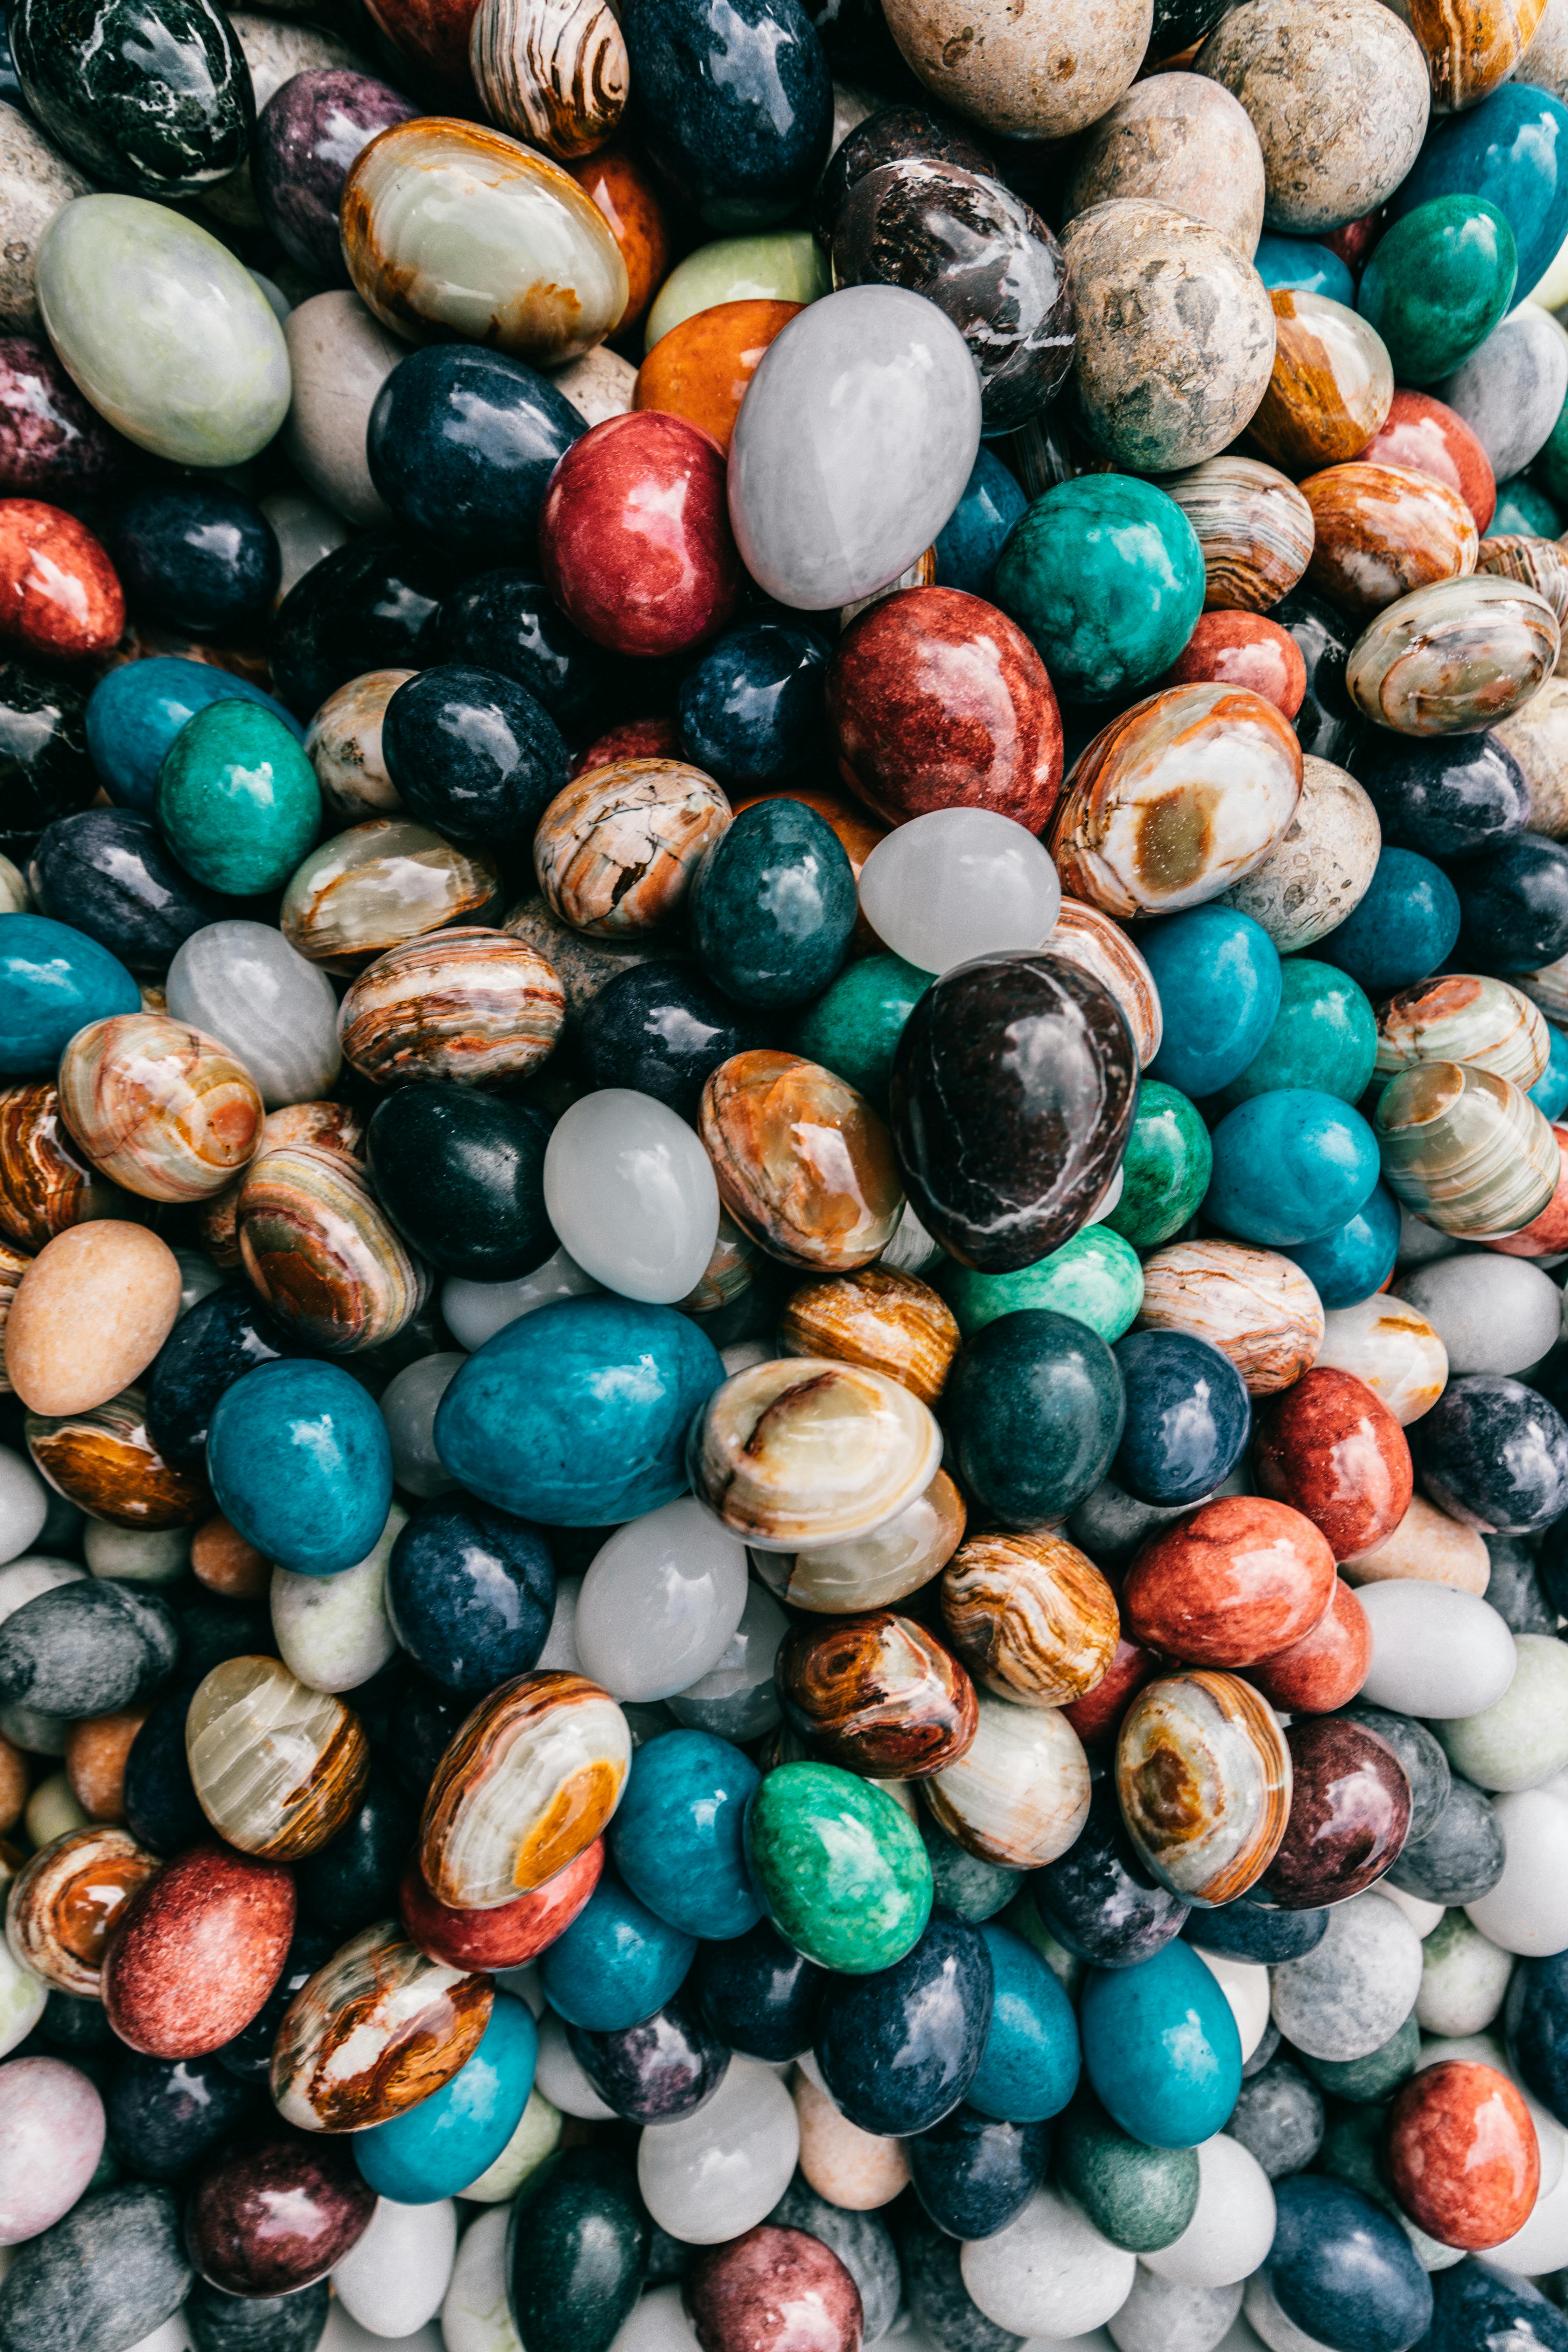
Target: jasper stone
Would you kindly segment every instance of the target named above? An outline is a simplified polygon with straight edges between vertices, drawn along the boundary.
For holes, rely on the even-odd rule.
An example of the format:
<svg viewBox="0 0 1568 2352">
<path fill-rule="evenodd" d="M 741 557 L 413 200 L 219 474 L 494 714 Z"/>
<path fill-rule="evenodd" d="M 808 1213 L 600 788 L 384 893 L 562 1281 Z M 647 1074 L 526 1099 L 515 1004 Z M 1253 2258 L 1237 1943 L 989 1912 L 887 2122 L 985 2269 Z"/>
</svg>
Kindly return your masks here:
<svg viewBox="0 0 1568 2352">
<path fill-rule="evenodd" d="M 1399 1424 L 1384 1404 L 1352 1374 L 1326 1367 L 1315 1367 L 1260 1416 L 1258 1452 L 1258 1482 L 1262 1492 L 1290 1503 L 1321 1530 L 1338 1560 L 1351 1559 L 1382 1542 L 1398 1526 L 1409 1506 L 1413 1486 L 1408 1446 Z"/>
<path fill-rule="evenodd" d="M 347 2142 L 280 2132 L 255 2146 L 238 2148 L 203 2171 L 191 2198 L 186 2224 L 187 2242 L 202 2278 L 226 2294 L 246 2298 L 293 2294 L 325 2275 L 362 2237 L 375 2209 L 375 2193 L 360 2179 Z"/>
<path fill-rule="evenodd" d="M 295 1896 L 288 1870 L 209 1843 L 191 1849 L 148 1884 L 127 1908 L 105 1963 L 102 1999 L 120 2039 L 153 2057 L 199 2057 L 220 2048 L 244 2029 L 264 2002 L 284 1964 L 294 1923 Z"/>
<path fill-rule="evenodd" d="M 1194 1664 L 1244 1667 L 1290 1645 L 1315 1626 L 1330 1603 L 1334 1576 L 1333 1552 L 1315 1526 L 1295 1508 L 1260 1497 L 1233 1496 L 1210 1501 L 1150 1540 L 1133 1562 L 1123 1591 L 1123 1621 L 1133 1639 Z"/>
<path fill-rule="evenodd" d="M 759 2352 L 856 2352 L 862 2336 L 863 2313 L 858 2289 L 847 2268 L 826 2245 L 800 2231 L 763 2224 L 723 2244 L 703 2251 L 688 2279 L 685 2293 L 698 2342 L 703 2352 L 726 2352 L 726 2348 L 743 2342 Z"/>
</svg>

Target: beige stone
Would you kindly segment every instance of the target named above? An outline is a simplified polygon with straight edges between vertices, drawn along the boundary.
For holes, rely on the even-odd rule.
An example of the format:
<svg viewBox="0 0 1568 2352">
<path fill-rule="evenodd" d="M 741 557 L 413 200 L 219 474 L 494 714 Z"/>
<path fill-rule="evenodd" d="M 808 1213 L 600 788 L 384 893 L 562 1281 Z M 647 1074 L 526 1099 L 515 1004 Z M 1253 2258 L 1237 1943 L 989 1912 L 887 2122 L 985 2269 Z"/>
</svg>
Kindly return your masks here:
<svg viewBox="0 0 1568 2352">
<path fill-rule="evenodd" d="M 178 1260 L 166 1244 L 144 1227 L 105 1219 L 72 1228 L 52 1239 L 34 1260 L 17 1288 L 5 1332 L 5 1362 L 10 1383 L 29 1411 L 48 1415 L 86 1412 L 106 1402 L 137 1380 L 162 1348 L 180 1312 L 182 1279 Z"/>
<path fill-rule="evenodd" d="M 1493 730 L 1523 769 L 1531 794 L 1531 831 L 1559 840 L 1568 837 L 1568 677 L 1548 678 L 1532 697 Z"/>
<path fill-rule="evenodd" d="M 804 2070 L 797 2070 L 794 2089 L 800 2135 L 800 2168 L 809 2185 L 830 2203 L 850 2210 L 869 2210 L 889 2203 L 909 2182 L 910 2173 L 900 2141 L 868 2134 L 852 2123 Z"/>
<path fill-rule="evenodd" d="M 1340 1572 L 1352 1586 L 1358 1587 L 1384 1580 L 1408 1580 L 1443 1584 L 1478 1597 L 1485 1594 L 1491 1563 L 1482 1537 L 1441 1511 L 1416 1494 L 1400 1524 L 1383 1543 L 1355 1558 L 1340 1563 Z"/>
<path fill-rule="evenodd" d="M 1217 80 L 1192 73 L 1172 71 L 1138 82 L 1096 123 L 1083 143 L 1068 190 L 1066 216 L 1069 219 L 1102 200 L 1146 196 L 1217 230 L 1249 262 L 1255 255 L 1264 220 L 1265 176 L 1261 149 L 1250 118 L 1237 98 Z"/>
</svg>

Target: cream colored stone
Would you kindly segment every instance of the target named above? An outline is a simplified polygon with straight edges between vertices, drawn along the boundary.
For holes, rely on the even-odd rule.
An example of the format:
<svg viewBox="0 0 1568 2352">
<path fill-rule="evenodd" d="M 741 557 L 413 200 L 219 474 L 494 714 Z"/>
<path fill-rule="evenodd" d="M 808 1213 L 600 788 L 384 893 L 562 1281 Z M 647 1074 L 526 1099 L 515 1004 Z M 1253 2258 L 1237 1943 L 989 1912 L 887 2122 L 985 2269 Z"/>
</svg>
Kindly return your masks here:
<svg viewBox="0 0 1568 2352">
<path fill-rule="evenodd" d="M 889 2203 L 909 2182 L 910 2173 L 900 2141 L 875 2136 L 862 2130 L 843 2115 L 830 2095 L 799 2070 L 793 2088 L 800 2131 L 800 2168 L 809 2185 L 830 2203 L 852 2210 L 869 2210 Z"/>
<path fill-rule="evenodd" d="M 106 1219 L 74 1227 L 52 1239 L 33 1262 L 18 1286 L 5 1328 L 5 1370 L 12 1387 L 31 1412 L 50 1415 L 90 1411 L 133 1383 L 156 1355 L 179 1316 L 182 1283 L 179 1263 L 166 1243 L 142 1226 Z"/>
<path fill-rule="evenodd" d="M 1085 141 L 1068 192 L 1067 219 L 1101 201 L 1120 197 L 1148 197 L 1213 227 L 1251 261 L 1261 234 L 1265 197 L 1264 164 L 1258 139 L 1245 108 L 1221 82 L 1195 73 L 1157 74 L 1135 84 L 1094 126 Z"/>
<path fill-rule="evenodd" d="M 1341 1572 L 1351 1585 L 1358 1587 L 1385 1580 L 1409 1580 L 1446 1585 L 1456 1591 L 1483 1596 L 1489 1580 L 1490 1563 L 1485 1542 L 1478 1533 L 1448 1517 L 1417 1494 L 1397 1528 L 1381 1544 L 1355 1558 L 1340 1563 Z"/>
</svg>

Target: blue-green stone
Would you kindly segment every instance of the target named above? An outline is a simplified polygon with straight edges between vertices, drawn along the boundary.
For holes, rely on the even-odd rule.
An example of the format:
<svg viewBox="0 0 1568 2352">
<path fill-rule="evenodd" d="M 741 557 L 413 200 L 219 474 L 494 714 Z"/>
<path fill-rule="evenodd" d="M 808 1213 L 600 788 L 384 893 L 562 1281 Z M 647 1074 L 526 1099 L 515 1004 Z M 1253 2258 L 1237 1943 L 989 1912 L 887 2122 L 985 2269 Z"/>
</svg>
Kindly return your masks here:
<svg viewBox="0 0 1568 2352">
<path fill-rule="evenodd" d="M 851 961 L 796 1021 L 790 1040 L 794 1051 L 837 1075 L 886 1115 L 889 1085 L 896 1045 L 915 1003 L 931 983 L 932 976 L 892 954 L 883 953 Z"/>
<path fill-rule="evenodd" d="M 1138 2254 L 1171 2245 L 1187 2226 L 1197 2206 L 1200 2163 L 1194 2148 L 1152 2147 L 1131 2137 L 1112 2122 L 1092 2093 L 1082 2088 L 1056 2127 L 1054 2154 L 1060 2185 L 1074 2198 L 1094 2227 L 1113 2244 Z"/>
<path fill-rule="evenodd" d="M 1209 1187 L 1213 1164 L 1209 1133 L 1200 1114 L 1186 1096 L 1163 1082 L 1145 1078 L 1140 1084 L 1137 1108 L 1122 1166 L 1123 1192 L 1103 1223 L 1137 1250 L 1148 1251 L 1174 1236 L 1194 1213 Z"/>
<path fill-rule="evenodd" d="M 1279 1010 L 1261 1048 L 1239 1076 L 1220 1091 L 1216 1100 L 1227 1109 L 1252 1096 L 1285 1087 L 1307 1087 L 1356 1104 L 1372 1076 L 1376 1057 L 1376 1021 L 1365 992 L 1345 971 L 1308 958 L 1286 958 L 1281 964 L 1282 990 Z"/>
<path fill-rule="evenodd" d="M 1181 654 L 1203 609 L 1206 582 L 1202 550 L 1185 513 L 1155 485 L 1127 474 L 1092 474 L 1055 485 L 1035 501 L 1008 534 L 994 574 L 995 601 L 1023 627 L 1040 654 L 1058 694 L 1091 702 L 1130 698 L 1153 682 Z"/>
<path fill-rule="evenodd" d="M 877 1785 L 835 1767 L 803 1761 L 780 1767 L 764 1778 L 749 1801 L 745 1824 L 746 1856 L 754 1886 L 775 1928 L 790 1944 L 818 1965 L 847 1973 L 866 1974 L 891 1967 L 910 1951 L 924 1931 L 933 1904 L 932 1872 L 920 1832 L 894 1799 Z"/>
<path fill-rule="evenodd" d="M 1059 1248 L 1030 1266 L 1005 1275 L 987 1275 L 952 1262 L 942 1267 L 935 1281 L 952 1308 L 965 1339 L 994 1320 L 1024 1308 L 1047 1307 L 1083 1323 L 1111 1345 L 1131 1328 L 1142 1302 L 1143 1276 L 1136 1249 L 1106 1222 L 1085 1227 Z"/>
<path fill-rule="evenodd" d="M 282 887 L 315 842 L 321 828 L 321 796 L 312 764 L 284 721 L 256 702 L 225 699 L 201 709 L 181 731 L 164 757 L 156 786 L 155 814 L 166 842 L 188 872 L 209 887 L 242 898 Z"/>
</svg>

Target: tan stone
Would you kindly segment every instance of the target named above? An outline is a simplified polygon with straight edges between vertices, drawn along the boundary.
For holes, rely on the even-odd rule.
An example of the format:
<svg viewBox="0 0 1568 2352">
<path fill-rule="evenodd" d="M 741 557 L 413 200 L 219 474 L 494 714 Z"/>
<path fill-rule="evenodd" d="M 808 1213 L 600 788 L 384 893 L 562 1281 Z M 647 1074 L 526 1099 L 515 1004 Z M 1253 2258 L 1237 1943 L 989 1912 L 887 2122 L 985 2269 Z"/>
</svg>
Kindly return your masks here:
<svg viewBox="0 0 1568 2352">
<path fill-rule="evenodd" d="M 5 1334 L 5 1368 L 12 1387 L 30 1411 L 47 1415 L 80 1412 L 101 1405 L 135 1381 L 157 1355 L 180 1312 L 182 1278 L 177 1259 L 165 1243 L 144 1227 L 111 1219 L 78 1225 L 50 1240 L 29 1266 L 16 1292 Z"/>
<path fill-rule="evenodd" d="M 1418 1494 L 1414 1496 L 1402 1522 L 1384 1542 L 1353 1559 L 1340 1563 L 1340 1573 L 1354 1587 L 1384 1580 L 1405 1579 L 1443 1584 L 1477 1596 L 1484 1595 L 1489 1578 L 1489 1557 L 1481 1536 L 1447 1515 Z"/>
</svg>

